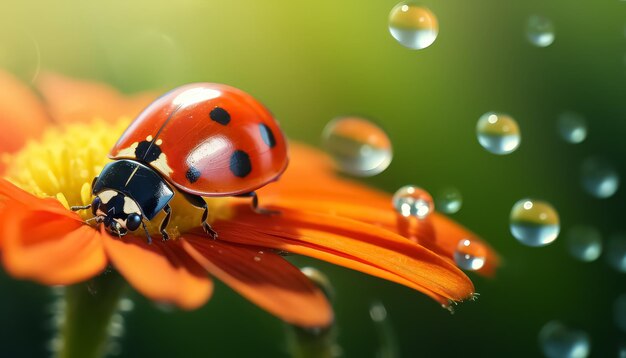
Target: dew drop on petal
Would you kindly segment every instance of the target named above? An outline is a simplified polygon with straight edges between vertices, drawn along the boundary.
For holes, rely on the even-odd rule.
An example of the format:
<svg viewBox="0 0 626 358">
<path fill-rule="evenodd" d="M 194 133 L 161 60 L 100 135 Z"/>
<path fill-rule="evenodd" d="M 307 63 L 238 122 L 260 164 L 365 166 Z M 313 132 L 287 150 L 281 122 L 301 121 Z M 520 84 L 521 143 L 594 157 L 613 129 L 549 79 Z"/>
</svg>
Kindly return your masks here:
<svg viewBox="0 0 626 358">
<path fill-rule="evenodd" d="M 581 168 L 581 179 L 582 185 L 586 192 L 597 198 L 607 198 L 612 196 L 618 190 L 620 179 L 618 173 L 610 162 L 605 159 L 597 157 L 590 157 L 583 161 Z"/>
<path fill-rule="evenodd" d="M 365 177 L 372 176 L 380 173 L 388 167 L 392 159 L 392 145 L 386 133 L 379 127 L 365 118 L 353 116 L 346 116 L 337 118 L 328 123 L 324 129 L 322 136 L 323 145 L 326 150 L 333 158 L 340 170 L 351 175 Z"/>
<path fill-rule="evenodd" d="M 324 273 L 317 269 L 312 267 L 301 267 L 301 272 L 318 287 L 320 288 L 327 298 L 332 299 L 334 298 L 335 294 L 334 288 L 331 283 L 328 277 Z"/>
<path fill-rule="evenodd" d="M 436 17 L 428 8 L 420 6 L 416 3 L 410 2 L 402 2 L 393 7 L 390 13 L 388 22 L 389 30 L 394 39 L 403 46 L 411 49 L 418 50 L 426 48 L 433 44 L 437 37 L 439 29 L 438 21 Z"/>
<path fill-rule="evenodd" d="M 462 194 L 458 189 L 450 187 L 451 188 L 446 188 L 439 192 L 435 200 L 437 210 L 444 213 L 449 214 L 453 214 L 457 212 L 461 209 L 462 203 Z"/>
<path fill-rule="evenodd" d="M 558 236 L 560 229 L 560 223 L 558 214 L 551 204 L 544 201 L 529 199 L 522 199 L 515 203 L 510 214 L 510 230 L 512 234 L 518 241 L 527 246 L 537 247 L 547 245 L 553 242 Z"/>
<path fill-rule="evenodd" d="M 569 252 L 575 258 L 581 261 L 588 262 L 595 261 L 600 255 L 602 251 L 602 241 L 600 232 L 596 228 L 589 226 L 584 226 L 574 226 L 568 230 L 566 238 Z"/>
<path fill-rule="evenodd" d="M 575 112 L 568 111 L 560 114 L 557 121 L 558 132 L 562 139 L 569 143 L 576 144 L 583 142 L 587 136 L 587 124 L 585 118 L 581 115 Z"/>
<path fill-rule="evenodd" d="M 472 241 L 468 239 L 463 239 L 458 243 L 454 253 L 454 258 L 457 266 L 465 270 L 475 271 L 481 269 L 484 265 L 486 260 L 487 250 L 481 243 Z"/>
<path fill-rule="evenodd" d="M 419 219 L 425 219 L 434 209 L 434 203 L 430 194 L 425 190 L 413 185 L 408 185 L 402 187 L 396 191 L 392 199 L 393 206 L 398 213 L 404 217 L 415 217 Z"/>
<path fill-rule="evenodd" d="M 539 342 L 545 356 L 549 358 L 584 358 L 588 356 L 590 351 L 590 338 L 584 331 L 572 329 L 566 326 L 562 323 L 558 321 L 550 321 L 543 326 L 539 333 Z"/>
<path fill-rule="evenodd" d="M 521 140 L 521 133 L 517 122 L 510 115 L 494 112 L 488 112 L 481 116 L 478 121 L 476 127 L 477 138 L 482 147 L 493 154 L 503 155 L 511 153 L 519 147 Z"/>
<path fill-rule="evenodd" d="M 626 235 L 622 234 L 615 234 L 610 236 L 607 242 L 605 253 L 606 260 L 611 267 L 617 271 L 622 273 L 626 273 Z"/>
<path fill-rule="evenodd" d="M 538 47 L 548 47 L 554 42 L 555 38 L 555 33 L 554 26 L 551 20 L 543 16 L 537 15 L 533 15 L 529 17 L 527 23 L 526 32 L 527 38 L 530 43 Z"/>
</svg>

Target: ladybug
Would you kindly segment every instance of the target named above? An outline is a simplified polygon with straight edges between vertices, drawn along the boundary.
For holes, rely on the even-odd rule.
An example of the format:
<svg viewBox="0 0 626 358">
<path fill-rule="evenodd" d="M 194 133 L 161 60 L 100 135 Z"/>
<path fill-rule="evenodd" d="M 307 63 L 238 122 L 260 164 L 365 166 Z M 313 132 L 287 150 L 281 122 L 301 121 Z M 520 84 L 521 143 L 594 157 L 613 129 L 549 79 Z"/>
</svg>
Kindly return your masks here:
<svg viewBox="0 0 626 358">
<path fill-rule="evenodd" d="M 259 212 L 269 212 L 258 209 L 258 199 L 255 190 L 279 178 L 286 168 L 288 163 L 286 140 L 277 122 L 266 108 L 249 94 L 230 86 L 212 83 L 193 83 L 176 88 L 162 96 L 151 104 L 130 124 L 109 153 L 109 158 L 113 159 L 92 182 L 92 193 L 95 197 L 90 205 L 72 207 L 73 211 L 91 208 L 97 223 L 103 223 L 108 231 L 120 237 L 143 226 L 148 242 L 152 242 L 145 223 L 163 211 L 165 216 L 160 226 L 160 232 L 165 241 L 169 238 L 166 230 L 171 216 L 170 202 L 176 193 L 180 193 L 192 205 L 203 210 L 202 227 L 214 239 L 218 235 L 206 221 L 208 214 L 208 206 L 202 197 L 235 196 L 252 198 L 252 207 Z"/>
</svg>

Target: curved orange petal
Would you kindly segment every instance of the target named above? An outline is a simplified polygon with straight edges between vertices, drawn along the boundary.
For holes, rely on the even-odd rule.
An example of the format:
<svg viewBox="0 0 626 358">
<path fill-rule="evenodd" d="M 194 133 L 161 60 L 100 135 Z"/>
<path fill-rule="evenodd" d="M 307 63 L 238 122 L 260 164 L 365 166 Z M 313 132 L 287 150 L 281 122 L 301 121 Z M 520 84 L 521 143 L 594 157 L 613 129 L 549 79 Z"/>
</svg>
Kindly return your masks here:
<svg viewBox="0 0 626 358">
<path fill-rule="evenodd" d="M 449 300 L 461 300 L 471 297 L 475 289 L 467 276 L 449 261 L 427 249 L 410 241 L 403 237 L 386 229 L 362 222 L 341 217 L 277 207 L 272 207 L 281 210 L 281 214 L 270 216 L 256 214 L 244 206 L 238 206 L 232 219 L 215 222 L 214 227 L 220 234 L 219 239 L 248 245 L 266 247 L 314 257 L 380 277 L 382 271 L 386 271 L 385 278 L 398 277 L 394 281 L 404 284 L 408 281 L 412 284 L 407 286 L 417 289 L 445 304 Z"/>
<path fill-rule="evenodd" d="M 43 96 L 50 113 L 57 122 L 64 122 L 87 121 L 97 118 L 108 120 L 116 120 L 123 116 L 134 118 L 144 108 L 156 98 L 155 94 L 147 93 L 130 96 L 123 96 L 112 87 L 100 83 L 71 79 L 58 74 L 48 73 L 41 73 L 36 84 Z"/>
<path fill-rule="evenodd" d="M 104 238 L 104 245 L 107 255 L 115 267 L 127 280 L 139 292 L 153 300 L 179 306 L 185 309 L 194 309 L 205 303 L 211 296 L 213 289 L 213 283 L 204 270 L 184 251 L 179 242 L 173 241 L 164 242 L 155 240 L 152 244 L 147 244 L 144 237 L 135 237 L 113 238 L 102 229 Z"/>
<path fill-rule="evenodd" d="M 3 239 L 2 246 L 2 257 L 4 266 L 11 275 L 20 278 L 31 279 L 47 285 L 67 285 L 83 281 L 101 272 L 106 266 L 107 262 L 102 245 L 102 241 L 99 232 L 66 215 L 61 215 L 51 211 L 32 209 L 18 204 L 9 206 L 0 213 L 0 235 Z"/>
<path fill-rule="evenodd" d="M 434 213 L 426 220 L 408 220 L 396 214 L 392 207 L 390 195 L 350 180 L 338 177 L 333 172 L 330 158 L 321 152 L 298 143 L 291 143 L 290 148 L 291 163 L 289 168 L 277 183 L 268 185 L 258 191 L 262 205 L 276 205 L 296 209 L 301 209 L 350 218 L 386 228 L 403 236 L 411 238 L 423 246 L 451 260 L 460 240 L 467 239 L 480 243 L 487 249 L 487 259 L 484 267 L 478 272 L 492 277 L 501 260 L 498 254 L 486 242 L 470 231 L 439 213 Z"/>
<path fill-rule="evenodd" d="M 247 299 L 280 318 L 289 323 L 304 327 L 325 327 L 332 323 L 333 317 L 332 309 L 324 295 L 303 273 L 280 256 L 273 253 L 250 247 L 228 244 L 215 240 L 208 240 L 206 235 L 199 235 L 187 234 L 181 241 L 186 251 L 210 273 L 228 285 Z"/>
<path fill-rule="evenodd" d="M 41 133 L 49 121 L 49 117 L 40 101 L 35 95 L 31 89 L 14 76 L 4 71 L 0 71 L 0 125 L 3 129 L 0 133 L 0 152 L 12 152 L 22 147 L 28 138 L 35 137 Z"/>
</svg>

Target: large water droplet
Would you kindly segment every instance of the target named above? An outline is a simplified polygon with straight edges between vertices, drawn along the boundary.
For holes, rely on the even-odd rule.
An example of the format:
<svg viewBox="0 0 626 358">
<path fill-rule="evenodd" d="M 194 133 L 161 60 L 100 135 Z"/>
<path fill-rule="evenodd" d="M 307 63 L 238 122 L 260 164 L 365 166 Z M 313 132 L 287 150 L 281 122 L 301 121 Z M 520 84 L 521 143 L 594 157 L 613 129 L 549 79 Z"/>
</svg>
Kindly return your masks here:
<svg viewBox="0 0 626 358">
<path fill-rule="evenodd" d="M 548 245 L 556 239 L 559 233 L 560 227 L 558 213 L 549 203 L 542 201 L 530 199 L 522 199 L 515 203 L 511 211 L 510 218 L 510 229 L 513 236 L 524 245 L 536 247 Z"/>
<path fill-rule="evenodd" d="M 325 148 L 333 158 L 341 170 L 349 174 L 363 177 L 376 175 L 385 170 L 392 161 L 392 147 L 389 138 L 381 128 L 364 118 L 351 116 L 337 118 L 328 123 L 324 129 L 322 136 L 323 144 Z"/>
<path fill-rule="evenodd" d="M 481 269 L 484 266 L 487 254 L 487 251 L 483 245 L 479 242 L 474 242 L 468 239 L 463 239 L 458 244 L 454 253 L 454 258 L 457 265 L 458 266 L 463 269 L 472 271 Z"/>
<path fill-rule="evenodd" d="M 626 333 L 626 294 L 622 294 L 614 301 L 614 319 L 616 324 L 622 331 Z"/>
<path fill-rule="evenodd" d="M 549 358 L 583 358 L 587 357 L 590 351 L 590 340 L 588 335 L 583 331 L 572 329 L 557 321 L 551 321 L 544 325 L 539 333 L 539 340 L 543 353 Z"/>
<path fill-rule="evenodd" d="M 450 187 L 451 188 L 446 188 L 439 192 L 439 193 L 436 197 L 436 207 L 438 211 L 448 214 L 453 214 L 457 212 L 461 209 L 462 203 L 462 194 L 458 189 Z"/>
<path fill-rule="evenodd" d="M 566 141 L 570 143 L 575 144 L 583 142 L 586 138 L 587 134 L 587 124 L 585 118 L 581 115 L 575 112 L 567 111 L 560 114 L 557 122 L 558 131 L 560 136 Z"/>
<path fill-rule="evenodd" d="M 610 162 L 605 159 L 596 157 L 591 157 L 584 160 L 581 166 L 581 177 L 583 188 L 591 195 L 597 198 L 607 198 L 613 195 L 619 188 L 619 175 Z"/>
<path fill-rule="evenodd" d="M 333 299 L 335 294 L 334 289 L 330 281 L 326 275 L 318 269 L 311 267 L 304 267 L 300 269 L 302 273 L 317 286 L 318 286 L 329 299 Z"/>
<path fill-rule="evenodd" d="M 606 259 L 610 266 L 614 268 L 618 272 L 626 273 L 626 235 L 622 234 L 615 234 L 609 237 L 606 247 L 605 254 Z"/>
<path fill-rule="evenodd" d="M 519 147 L 521 140 L 521 135 L 519 127 L 516 121 L 510 116 L 506 114 L 492 112 L 488 112 L 481 116 L 477 123 L 476 130 L 479 143 L 489 152 L 500 155 L 508 154 L 514 151 Z"/>
<path fill-rule="evenodd" d="M 580 261 L 589 262 L 596 260 L 600 255 L 602 251 L 602 241 L 600 232 L 596 228 L 589 226 L 577 226 L 570 228 L 567 234 L 567 242 L 569 251 L 572 256 Z"/>
<path fill-rule="evenodd" d="M 389 15 L 389 30 L 392 36 L 402 45 L 408 48 L 417 50 L 425 48 L 433 44 L 437 37 L 439 28 L 437 18 L 429 9 L 412 2 L 402 2 L 393 7 Z"/>
<path fill-rule="evenodd" d="M 405 217 L 416 217 L 420 219 L 426 218 L 434 209 L 434 204 L 431 195 L 426 191 L 418 187 L 410 185 L 407 185 L 397 190 L 392 199 L 393 206 L 398 213 Z"/>
<path fill-rule="evenodd" d="M 545 47 L 549 46 L 553 43 L 555 39 L 555 35 L 554 26 L 551 20 L 545 17 L 538 15 L 533 15 L 528 18 L 526 31 L 527 37 L 530 43 L 538 47 Z"/>
</svg>

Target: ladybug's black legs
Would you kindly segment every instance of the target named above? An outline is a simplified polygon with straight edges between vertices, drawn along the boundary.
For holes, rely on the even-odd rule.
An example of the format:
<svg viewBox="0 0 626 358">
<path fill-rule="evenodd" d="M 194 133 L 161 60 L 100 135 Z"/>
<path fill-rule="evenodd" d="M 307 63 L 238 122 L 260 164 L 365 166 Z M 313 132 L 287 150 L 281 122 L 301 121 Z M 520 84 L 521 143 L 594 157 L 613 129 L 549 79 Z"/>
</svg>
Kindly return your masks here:
<svg viewBox="0 0 626 358">
<path fill-rule="evenodd" d="M 147 241 L 148 244 L 152 244 L 152 239 L 150 235 L 146 225 L 145 222 L 142 221 L 142 225 L 146 235 Z"/>
<path fill-rule="evenodd" d="M 208 206 L 202 197 L 194 195 L 181 191 L 181 193 L 190 204 L 200 209 L 203 209 L 202 224 L 204 230 L 207 234 L 211 236 L 212 239 L 216 239 L 218 236 L 217 231 L 213 230 L 209 223 L 206 221 L 208 217 Z"/>
<path fill-rule="evenodd" d="M 254 211 L 259 214 L 271 215 L 280 214 L 280 212 L 276 210 L 267 209 L 259 207 L 259 202 L 257 193 L 253 191 L 248 193 L 238 195 L 235 197 L 252 197 L 251 206 Z"/>
<path fill-rule="evenodd" d="M 166 231 L 166 229 L 169 223 L 171 215 L 171 208 L 169 204 L 163 208 L 163 210 L 166 214 L 166 215 L 163 220 L 160 227 L 160 231 L 162 235 L 163 241 L 165 241 L 169 240 L 169 236 Z"/>
</svg>

